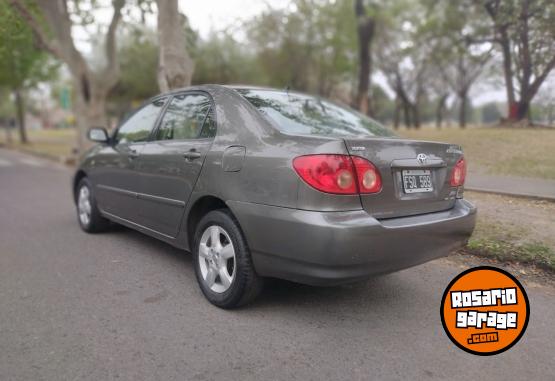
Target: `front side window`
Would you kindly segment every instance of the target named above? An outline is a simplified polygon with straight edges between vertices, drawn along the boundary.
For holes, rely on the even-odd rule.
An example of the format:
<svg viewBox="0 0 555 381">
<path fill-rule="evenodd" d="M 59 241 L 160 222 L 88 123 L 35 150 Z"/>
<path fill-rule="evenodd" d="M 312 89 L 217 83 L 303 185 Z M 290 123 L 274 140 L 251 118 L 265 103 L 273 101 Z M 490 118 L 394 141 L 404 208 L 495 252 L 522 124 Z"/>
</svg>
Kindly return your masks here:
<svg viewBox="0 0 555 381">
<path fill-rule="evenodd" d="M 316 97 L 303 94 L 282 91 L 249 89 L 238 89 L 236 90 L 254 106 L 282 132 L 293 134 L 330 136 L 345 137 L 368 137 L 372 136 L 391 137 L 395 136 L 392 131 L 366 116 L 348 108 Z"/>
<path fill-rule="evenodd" d="M 156 140 L 169 140 L 196 139 L 204 135 L 203 127 L 207 123 L 211 124 L 211 118 L 207 118 L 211 109 L 211 104 L 210 100 L 207 96 L 199 94 L 181 94 L 173 97 L 165 112 L 156 135 Z M 210 126 L 205 129 L 209 130 Z"/>
<path fill-rule="evenodd" d="M 154 126 L 160 112 L 165 103 L 166 98 L 161 98 L 145 106 L 136 112 L 126 121 L 122 125 L 118 130 L 116 136 L 116 141 L 119 143 L 128 143 L 143 142 L 147 140 Z"/>
</svg>

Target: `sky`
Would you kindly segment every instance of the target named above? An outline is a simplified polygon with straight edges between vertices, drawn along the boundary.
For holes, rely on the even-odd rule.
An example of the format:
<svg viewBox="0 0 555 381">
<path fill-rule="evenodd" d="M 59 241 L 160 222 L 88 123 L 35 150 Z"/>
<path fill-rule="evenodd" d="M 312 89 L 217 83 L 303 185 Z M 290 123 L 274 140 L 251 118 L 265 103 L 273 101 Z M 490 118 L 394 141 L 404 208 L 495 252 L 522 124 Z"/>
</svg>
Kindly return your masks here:
<svg viewBox="0 0 555 381">
<path fill-rule="evenodd" d="M 197 30 L 202 37 L 206 37 L 212 29 L 219 30 L 232 26 L 237 25 L 242 21 L 246 20 L 260 13 L 269 7 L 276 8 L 285 8 L 290 4 L 290 0 L 179 0 L 179 6 L 181 11 L 186 14 L 193 29 Z"/>
</svg>

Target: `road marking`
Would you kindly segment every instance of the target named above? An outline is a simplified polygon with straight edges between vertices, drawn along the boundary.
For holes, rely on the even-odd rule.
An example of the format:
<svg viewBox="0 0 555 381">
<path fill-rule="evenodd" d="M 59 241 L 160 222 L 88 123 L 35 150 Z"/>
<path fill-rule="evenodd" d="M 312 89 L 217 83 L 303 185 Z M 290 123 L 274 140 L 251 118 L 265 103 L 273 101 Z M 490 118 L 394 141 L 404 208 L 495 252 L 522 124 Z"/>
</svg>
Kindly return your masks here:
<svg viewBox="0 0 555 381">
<path fill-rule="evenodd" d="M 21 162 L 28 165 L 38 167 L 42 167 L 43 165 L 44 164 L 40 162 L 33 159 L 27 158 L 21 158 L 20 161 Z"/>
<path fill-rule="evenodd" d="M 9 161 L 1 158 L 0 158 L 0 167 L 6 167 L 14 165 Z"/>
</svg>

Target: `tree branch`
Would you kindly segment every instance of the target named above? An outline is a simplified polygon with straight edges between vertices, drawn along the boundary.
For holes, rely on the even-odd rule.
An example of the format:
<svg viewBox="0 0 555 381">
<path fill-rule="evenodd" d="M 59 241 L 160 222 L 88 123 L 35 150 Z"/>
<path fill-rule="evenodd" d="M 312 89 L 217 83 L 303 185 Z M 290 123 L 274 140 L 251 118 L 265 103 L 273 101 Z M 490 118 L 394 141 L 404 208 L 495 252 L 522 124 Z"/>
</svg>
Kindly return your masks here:
<svg viewBox="0 0 555 381">
<path fill-rule="evenodd" d="M 45 31 L 41 26 L 39 22 L 36 18 L 24 5 L 21 0 L 10 0 L 11 5 L 27 23 L 31 28 L 37 42 L 41 48 L 55 56 L 61 59 L 61 52 L 59 48 L 57 43 L 50 40 L 47 35 Z"/>
<path fill-rule="evenodd" d="M 119 69 L 117 56 L 116 35 L 117 28 L 119 23 L 121 19 L 121 13 L 122 9 L 125 4 L 125 0 L 113 0 L 113 5 L 114 11 L 106 36 L 105 44 L 106 48 L 107 64 L 105 71 L 106 76 L 112 79 L 117 76 L 117 73 Z"/>
<path fill-rule="evenodd" d="M 531 101 L 534 96 L 535 96 L 541 85 L 549 74 L 555 67 L 555 56 L 553 56 L 551 60 L 548 63 L 541 74 L 534 80 L 529 89 L 528 100 Z"/>
</svg>

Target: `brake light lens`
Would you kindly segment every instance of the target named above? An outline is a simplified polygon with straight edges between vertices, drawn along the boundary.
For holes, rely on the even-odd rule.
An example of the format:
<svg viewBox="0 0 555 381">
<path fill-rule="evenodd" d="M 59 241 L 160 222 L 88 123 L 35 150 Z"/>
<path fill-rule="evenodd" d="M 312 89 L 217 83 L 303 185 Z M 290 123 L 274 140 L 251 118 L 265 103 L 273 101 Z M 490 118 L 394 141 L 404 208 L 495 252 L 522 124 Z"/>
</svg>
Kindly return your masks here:
<svg viewBox="0 0 555 381">
<path fill-rule="evenodd" d="M 295 170 L 306 183 L 318 190 L 326 193 L 339 194 L 344 194 L 373 193 L 381 190 L 381 178 L 377 170 L 374 165 L 365 159 L 358 157 L 352 157 L 348 155 L 326 154 L 320 154 L 318 155 L 309 155 L 297 157 L 293 161 L 293 166 Z"/>
<path fill-rule="evenodd" d="M 310 155 L 297 157 L 293 161 L 293 167 L 302 179 L 311 186 L 323 192 L 339 194 L 355 194 L 357 191 L 352 162 L 349 156 L 325 154 L 323 155 Z"/>
<path fill-rule="evenodd" d="M 379 172 L 375 166 L 372 163 L 365 159 L 360 157 L 354 156 L 352 158 L 356 171 L 358 182 L 358 186 L 359 192 L 363 194 L 376 193 L 381 191 L 382 185 L 382 180 Z"/>
<path fill-rule="evenodd" d="M 460 186 L 464 185 L 466 174 L 466 162 L 464 158 L 465 157 L 461 157 L 456 164 L 453 169 L 451 174 L 450 185 L 453 186 Z"/>
</svg>

